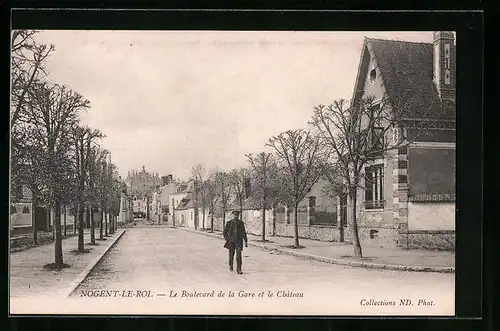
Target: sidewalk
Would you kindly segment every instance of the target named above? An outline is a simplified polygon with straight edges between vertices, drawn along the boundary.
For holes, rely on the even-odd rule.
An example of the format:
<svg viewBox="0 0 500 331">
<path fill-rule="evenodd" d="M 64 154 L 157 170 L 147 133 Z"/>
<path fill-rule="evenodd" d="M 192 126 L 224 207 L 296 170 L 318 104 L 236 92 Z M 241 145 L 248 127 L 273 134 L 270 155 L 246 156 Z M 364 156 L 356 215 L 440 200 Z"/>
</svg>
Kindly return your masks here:
<svg viewBox="0 0 500 331">
<path fill-rule="evenodd" d="M 269 250 L 273 253 L 282 253 L 292 255 L 303 258 L 313 259 L 328 263 L 357 267 L 405 271 L 441 272 L 446 273 L 453 273 L 455 270 L 455 253 L 444 251 L 412 250 L 408 250 L 393 248 L 384 248 L 365 242 L 361 243 L 363 254 L 363 258 L 353 258 L 353 246 L 348 243 L 339 243 L 327 242 L 305 239 L 300 239 L 300 244 L 305 247 L 301 249 L 295 249 L 290 247 L 293 243 L 293 238 L 283 237 L 267 237 L 268 242 L 261 242 L 259 236 L 249 235 L 249 246 L 252 246 L 264 249 Z M 215 237 L 222 238 L 222 234 L 219 232 L 210 233 L 186 228 L 179 228 L 179 229 Z"/>
<path fill-rule="evenodd" d="M 78 254 L 76 252 L 78 240 L 78 236 L 70 237 L 62 241 L 63 249 L 63 261 L 70 266 L 59 271 L 45 269 L 44 266 L 54 262 L 54 244 L 47 244 L 34 247 L 18 252 L 11 253 L 9 262 L 10 298 L 29 298 L 42 296 L 47 297 L 58 297 L 67 295 L 75 285 L 75 281 L 81 282 L 86 275 L 90 272 L 93 267 L 121 236 L 125 230 L 119 229 L 114 234 L 110 235 L 103 241 L 97 240 L 99 235 L 97 232 L 96 241 L 97 245 L 87 245 L 90 241 L 90 233 L 88 230 L 84 235 L 85 250 L 90 250 L 88 253 Z"/>
</svg>

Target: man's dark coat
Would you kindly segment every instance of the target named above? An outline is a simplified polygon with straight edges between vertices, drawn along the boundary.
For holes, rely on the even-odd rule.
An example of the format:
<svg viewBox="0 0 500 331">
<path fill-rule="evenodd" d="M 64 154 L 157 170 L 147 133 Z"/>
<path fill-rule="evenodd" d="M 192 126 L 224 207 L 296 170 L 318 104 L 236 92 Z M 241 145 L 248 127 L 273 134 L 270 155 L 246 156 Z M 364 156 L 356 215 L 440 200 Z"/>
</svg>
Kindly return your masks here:
<svg viewBox="0 0 500 331">
<path fill-rule="evenodd" d="M 245 226 L 241 220 L 237 219 L 232 219 L 226 223 L 224 228 L 223 235 L 226 241 L 224 245 L 225 248 L 229 249 L 231 243 L 241 244 L 243 248 L 243 241 L 247 242 L 247 236 Z"/>
</svg>

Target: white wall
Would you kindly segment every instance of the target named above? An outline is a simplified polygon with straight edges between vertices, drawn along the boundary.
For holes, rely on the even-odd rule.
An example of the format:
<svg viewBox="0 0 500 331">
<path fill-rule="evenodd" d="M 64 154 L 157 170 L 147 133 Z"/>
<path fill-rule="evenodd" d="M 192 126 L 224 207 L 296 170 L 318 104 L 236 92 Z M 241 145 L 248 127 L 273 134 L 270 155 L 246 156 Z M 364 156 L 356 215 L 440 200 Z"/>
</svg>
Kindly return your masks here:
<svg viewBox="0 0 500 331">
<path fill-rule="evenodd" d="M 11 214 L 10 217 L 10 228 L 16 227 L 20 227 L 31 226 L 32 224 L 32 210 L 31 212 L 32 207 L 31 203 L 15 203 L 11 204 L 16 207 L 16 213 Z M 30 212 L 28 213 L 23 213 L 23 208 L 28 208 L 26 209 Z"/>
<path fill-rule="evenodd" d="M 426 203 L 416 203 L 408 202 L 408 230 L 455 230 L 455 203 L 438 202 Z"/>
</svg>

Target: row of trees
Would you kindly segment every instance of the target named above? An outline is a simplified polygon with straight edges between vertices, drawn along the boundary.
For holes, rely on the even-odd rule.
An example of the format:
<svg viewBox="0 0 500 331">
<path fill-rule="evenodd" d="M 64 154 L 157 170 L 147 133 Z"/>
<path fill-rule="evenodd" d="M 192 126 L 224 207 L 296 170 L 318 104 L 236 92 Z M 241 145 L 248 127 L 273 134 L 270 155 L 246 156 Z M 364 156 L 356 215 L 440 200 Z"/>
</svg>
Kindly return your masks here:
<svg viewBox="0 0 500 331">
<path fill-rule="evenodd" d="M 207 177 L 204 167 L 198 164 L 192 168 L 192 177 L 196 184 L 195 195 L 196 205 L 203 207 L 203 218 L 207 209 L 212 216 L 211 227 L 213 231 L 213 217 L 216 205 L 220 205 L 224 224 L 230 191 L 242 208 L 245 197 L 244 183 L 246 178 L 252 177 L 252 198 L 255 205 L 262 209 L 262 240 L 265 240 L 265 211 L 278 204 L 284 204 L 294 209 L 294 246 L 299 248 L 298 223 L 298 206 L 318 180 L 323 177 L 328 183 L 325 194 L 334 197 L 345 195 L 349 198 L 352 211 L 349 224 L 355 257 L 363 257 L 358 233 L 357 200 L 359 191 L 372 184 L 370 178 L 365 175 L 365 167 L 370 161 L 382 158 L 386 158 L 392 161 L 397 160 L 397 151 L 406 147 L 420 137 L 442 127 L 444 108 L 437 111 L 434 103 L 427 109 L 419 109 L 419 119 L 415 119 L 412 113 L 415 105 L 410 97 L 390 101 L 386 96 L 376 101 L 372 96 L 352 102 L 342 99 L 336 101 L 329 105 L 316 105 L 307 129 L 288 130 L 270 138 L 266 145 L 273 153 L 265 152 L 246 155 L 249 165 L 247 169 L 236 169 L 226 173 L 219 170 L 212 170 Z M 342 241 L 344 236 L 342 227 L 339 227 Z"/>
<path fill-rule="evenodd" d="M 208 171 L 200 164 L 195 165 L 191 171 L 191 178 L 194 183 L 194 192 L 195 208 L 201 208 L 202 220 L 202 228 L 206 228 L 206 217 L 207 211 L 210 216 L 210 230 L 213 231 L 214 227 L 214 219 L 215 215 L 220 214 L 224 226 L 226 221 L 226 212 L 230 209 L 238 209 L 242 213 L 244 204 L 251 195 L 253 205 L 258 205 L 267 210 L 276 202 L 280 191 L 276 189 L 278 181 L 279 172 L 273 156 L 269 153 L 263 152 L 257 155 L 247 154 L 249 165 L 248 167 L 236 168 L 228 172 L 223 171 L 219 169 L 212 169 Z M 265 240 L 265 232 L 263 231 L 261 240 Z M 198 228 L 198 223 L 195 219 L 195 227 Z M 263 225 L 265 228 L 265 217 L 264 215 Z"/>
<path fill-rule="evenodd" d="M 78 252 L 84 253 L 84 214 L 89 215 L 91 227 L 91 244 L 95 244 L 95 232 L 94 211 L 98 210 L 102 211 L 99 239 L 104 239 L 108 232 L 113 233 L 116 227 L 116 216 L 119 212 L 121 191 L 124 187 L 117 174 L 117 169 L 110 159 L 110 153 L 99 146 L 99 142 L 105 135 L 98 130 L 90 128 L 81 124 L 81 114 L 90 108 L 90 102 L 84 97 L 66 86 L 50 82 L 44 67 L 45 61 L 55 49 L 53 45 L 49 46 L 36 42 L 36 31 L 13 31 L 12 40 L 11 77 L 11 200 L 15 203 L 23 186 L 29 187 L 32 197 L 32 211 L 33 241 L 36 245 L 38 241 L 36 221 L 37 206 L 47 206 L 49 219 L 54 209 L 54 220 L 55 266 L 63 266 L 61 214 L 64 214 L 64 235 L 66 235 L 66 217 L 68 208 L 79 222 L 73 225 L 73 232 L 78 226 Z"/>
</svg>

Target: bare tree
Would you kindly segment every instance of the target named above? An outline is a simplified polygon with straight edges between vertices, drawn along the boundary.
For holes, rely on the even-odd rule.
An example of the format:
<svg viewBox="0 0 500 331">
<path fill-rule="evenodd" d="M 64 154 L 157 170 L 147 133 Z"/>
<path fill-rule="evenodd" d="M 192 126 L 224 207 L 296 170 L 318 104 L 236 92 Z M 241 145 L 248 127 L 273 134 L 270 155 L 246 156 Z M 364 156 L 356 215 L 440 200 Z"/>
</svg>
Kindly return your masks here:
<svg viewBox="0 0 500 331">
<path fill-rule="evenodd" d="M 16 145 L 11 147 L 11 192 L 10 199 L 12 203 L 18 200 L 18 192 L 22 192 L 23 184 L 31 191 L 32 201 L 32 232 L 33 244 L 38 245 L 38 239 L 36 219 L 39 202 L 46 200 L 42 195 L 43 191 L 46 172 L 44 168 L 45 155 L 41 141 L 37 139 L 33 139 L 33 134 L 32 129 L 25 123 L 18 123 L 11 132 L 12 135 L 14 130 L 22 143 Z M 13 168 L 16 168 L 15 172 Z"/>
<path fill-rule="evenodd" d="M 241 218 L 243 214 L 243 205 L 250 192 L 247 191 L 249 187 L 246 187 L 246 181 L 250 179 L 248 170 L 244 168 L 239 168 L 231 170 L 229 174 L 229 178 L 230 188 L 233 192 L 238 204 Z"/>
<path fill-rule="evenodd" d="M 219 196 L 217 188 L 217 184 L 215 176 L 215 172 L 213 172 L 208 179 L 204 182 L 204 188 L 206 196 L 210 217 L 210 231 L 213 232 L 214 228 L 214 216 L 219 198 Z"/>
<path fill-rule="evenodd" d="M 228 173 L 221 171 L 217 171 L 215 175 L 216 183 L 217 187 L 217 191 L 219 198 L 221 209 L 222 209 L 223 227 L 225 226 L 226 214 L 227 208 L 229 203 L 230 195 L 230 190 L 231 186 L 230 179 Z"/>
<path fill-rule="evenodd" d="M 341 175 L 341 170 L 338 168 L 339 164 L 326 162 L 322 165 L 322 176 L 326 181 L 326 185 L 324 185 L 322 189 L 322 193 L 326 196 L 334 200 L 340 197 L 347 196 L 348 188 L 343 179 Z M 342 220 L 336 224 L 339 231 L 339 242 L 344 242 L 345 238 L 344 227 Z M 347 207 L 342 205 L 340 207 L 342 208 Z M 339 211 L 343 214 L 343 209 Z M 342 204 L 343 199 L 341 199 L 340 202 Z"/>
<path fill-rule="evenodd" d="M 106 181 L 106 160 L 108 156 L 108 151 L 104 149 L 99 149 L 98 154 L 96 158 L 95 169 L 95 174 L 93 177 L 93 184 L 95 185 L 95 189 L 98 201 L 98 207 L 100 212 L 99 231 L 99 240 L 104 240 L 104 218 L 106 199 L 106 188 L 107 190 Z"/>
<path fill-rule="evenodd" d="M 27 110 L 23 120 L 31 126 L 33 138 L 41 141 L 43 146 L 48 194 L 48 206 L 50 211 L 54 206 L 55 212 L 54 226 L 55 240 L 55 266 L 63 266 L 61 231 L 61 203 L 66 192 L 66 185 L 67 172 L 71 162 L 69 157 L 72 141 L 71 137 L 73 128 L 78 124 L 80 113 L 89 107 L 89 101 L 79 94 L 64 86 L 42 82 L 35 82 L 28 91 L 29 99 L 26 103 Z"/>
<path fill-rule="evenodd" d="M 99 146 L 90 146 L 93 140 L 100 139 L 105 136 L 99 132 L 95 132 L 93 137 L 88 137 L 87 142 L 87 146 L 90 150 L 89 156 L 88 175 L 88 194 L 90 213 L 90 221 L 91 233 L 90 244 L 95 246 L 95 211 L 97 210 L 100 203 L 100 190 L 99 185 L 101 166 L 102 163 L 106 154 Z"/>
<path fill-rule="evenodd" d="M 117 218 L 119 214 L 120 208 L 121 195 L 123 188 L 123 184 L 118 175 L 117 169 L 115 165 L 112 166 L 113 171 L 111 175 L 110 191 L 109 206 L 110 214 L 112 218 L 112 223 L 111 221 L 113 232 L 117 231 Z"/>
<path fill-rule="evenodd" d="M 197 164 L 191 168 L 191 176 L 193 180 L 194 184 L 194 190 L 195 216 L 195 229 L 198 229 L 199 217 L 199 208 L 201 205 L 203 214 L 202 228 L 205 229 L 205 213 L 207 204 L 206 201 L 206 190 L 204 189 L 205 175 L 205 170 L 202 164 Z"/>
<path fill-rule="evenodd" d="M 311 123 L 315 128 L 322 142 L 331 152 L 330 164 L 334 166 L 335 171 L 342 180 L 335 183 L 347 190 L 352 209 L 351 226 L 354 255 L 362 258 L 362 251 L 359 239 L 357 217 L 357 195 L 358 189 L 364 190 L 373 181 L 365 173 L 365 167 L 369 161 L 385 157 L 391 159 L 400 148 L 404 148 L 415 141 L 418 137 L 446 124 L 442 120 L 448 108 L 442 108 L 434 102 L 430 102 L 430 106 L 425 109 L 420 109 L 419 120 L 414 119 L 412 99 L 408 98 L 401 98 L 389 101 L 387 96 L 376 102 L 372 96 L 352 103 L 341 99 L 328 106 L 320 105 L 315 107 Z"/>
<path fill-rule="evenodd" d="M 85 205 L 90 205 L 92 198 L 92 191 L 90 185 L 91 182 L 86 178 L 91 176 L 92 172 L 91 168 L 92 156 L 91 149 L 90 147 L 92 142 L 103 137 L 103 134 L 98 130 L 92 130 L 87 127 L 75 127 L 73 131 L 74 133 L 74 137 L 73 142 L 75 147 L 76 165 L 76 177 L 78 181 L 78 197 L 77 199 L 79 208 L 78 209 L 78 222 L 79 226 L 78 231 L 78 253 L 84 253 L 84 221 Z"/>
<path fill-rule="evenodd" d="M 11 121 L 10 125 L 11 131 L 11 156 L 10 160 L 11 168 L 11 187 L 16 189 L 16 187 L 21 188 L 23 184 L 27 185 L 32 193 L 32 212 L 33 242 L 37 245 L 37 233 L 35 221 L 36 219 L 37 203 L 41 200 L 40 191 L 40 185 L 41 169 L 35 169 L 41 164 L 39 159 L 35 164 L 30 161 L 36 158 L 33 144 L 27 146 L 27 141 L 32 135 L 25 136 L 28 132 L 25 127 L 19 130 L 19 126 L 25 126 L 27 118 L 23 118 L 25 123 L 20 123 L 19 119 L 23 113 L 27 111 L 29 99 L 29 91 L 33 83 L 37 81 L 41 76 L 40 74 L 45 74 L 43 63 L 45 60 L 54 49 L 53 45 L 48 46 L 36 42 L 33 38 L 37 31 L 31 30 L 15 30 L 12 32 L 11 47 L 11 92 L 10 117 Z M 27 172 L 32 175 L 26 176 Z"/>
<path fill-rule="evenodd" d="M 272 153 L 261 152 L 255 155 L 249 153 L 246 156 L 250 164 L 254 180 L 254 185 L 252 189 L 252 200 L 261 202 L 258 204 L 262 211 L 262 229 L 261 240 L 266 241 L 265 232 L 266 234 L 266 212 L 272 205 L 273 200 L 279 195 L 276 189 L 277 169 L 276 163 Z M 273 232 L 275 227 L 273 226 Z"/>
<path fill-rule="evenodd" d="M 103 168 L 104 180 L 103 182 L 104 186 L 104 234 L 107 238 L 108 234 L 108 224 L 110 230 L 113 230 L 111 223 L 110 208 L 113 195 L 112 185 L 113 181 L 113 175 L 116 171 L 116 166 L 111 162 L 109 152 L 108 154 L 109 162 L 105 163 Z"/>
<path fill-rule="evenodd" d="M 41 44 L 34 39 L 34 36 L 37 32 L 33 30 L 14 30 L 12 33 L 11 52 L 11 128 L 16 124 L 21 115 L 22 111 L 26 106 L 28 99 L 28 93 L 33 84 L 40 78 L 40 74 L 46 74 L 43 64 L 46 59 L 54 50 L 54 46 Z"/>
<path fill-rule="evenodd" d="M 299 248 L 298 223 L 298 208 L 299 204 L 305 197 L 312 187 L 318 180 L 321 174 L 320 167 L 324 156 L 319 139 L 313 137 L 309 131 L 301 129 L 289 130 L 269 139 L 267 146 L 272 147 L 275 151 L 278 161 L 282 165 L 285 170 L 285 175 L 287 180 L 283 183 L 291 194 L 291 200 L 294 210 L 294 247 Z"/>
</svg>

